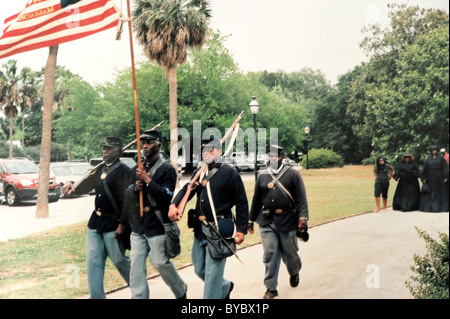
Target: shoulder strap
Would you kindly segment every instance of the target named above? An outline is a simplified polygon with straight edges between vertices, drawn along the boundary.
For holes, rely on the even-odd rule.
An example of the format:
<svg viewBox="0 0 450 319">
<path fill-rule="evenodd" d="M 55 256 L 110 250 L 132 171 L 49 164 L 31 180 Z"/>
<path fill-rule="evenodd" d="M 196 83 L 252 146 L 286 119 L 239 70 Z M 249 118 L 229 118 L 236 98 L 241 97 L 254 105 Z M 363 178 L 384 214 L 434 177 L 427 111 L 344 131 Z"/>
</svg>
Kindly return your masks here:
<svg viewBox="0 0 450 319">
<path fill-rule="evenodd" d="M 150 178 L 152 178 L 157 169 L 164 163 L 167 162 L 161 158 L 161 156 L 160 155 L 151 169 L 150 168 L 149 174 Z"/>
<path fill-rule="evenodd" d="M 288 166 L 284 166 L 283 169 L 277 174 L 275 176 L 273 171 L 269 166 L 268 170 L 267 170 L 273 179 L 272 183 L 276 183 L 284 174 L 289 168 Z"/>
<path fill-rule="evenodd" d="M 279 179 L 280 179 L 289 168 L 287 165 L 285 168 L 284 167 L 280 173 L 276 176 L 273 175 L 273 172 L 269 167 L 268 171 L 271 176 L 273 179 L 272 183 L 274 184 L 277 183 L 280 187 L 284 195 L 287 196 L 295 205 L 295 202 L 291 194 L 290 193 L 281 182 Z"/>
<path fill-rule="evenodd" d="M 157 217 L 160 221 L 163 226 L 164 224 L 164 222 L 162 214 L 160 210 L 158 209 L 159 210 L 155 210 L 155 213 Z"/>
<path fill-rule="evenodd" d="M 210 171 L 209 172 L 207 176 L 205 176 L 201 182 L 206 181 L 206 186 L 208 198 L 210 205 L 211 211 L 213 215 L 215 224 L 216 225 L 216 229 L 218 229 L 218 223 L 217 216 L 213 199 L 210 187 L 210 183 L 209 182 L 212 178 L 219 170 L 221 168 L 227 164 L 223 164 L 219 167 L 215 167 Z"/>
<path fill-rule="evenodd" d="M 102 169 L 102 173 L 111 174 L 112 172 L 113 171 L 121 165 L 123 164 L 120 160 L 116 162 L 112 165 L 106 170 L 106 164 L 104 165 Z M 106 175 L 104 179 L 105 181 L 106 179 Z"/>
<path fill-rule="evenodd" d="M 208 197 L 212 213 L 213 213 L 214 220 L 216 227 L 217 230 L 218 228 L 218 222 L 215 207 L 213 200 L 212 194 L 211 191 L 209 181 L 206 186 L 207 190 Z"/>
<path fill-rule="evenodd" d="M 106 182 L 106 180 L 105 178 L 102 182 L 106 193 L 112 205 L 114 210 L 117 215 L 119 214 L 119 209 L 115 200 Z"/>
<path fill-rule="evenodd" d="M 117 203 L 112 194 L 106 181 L 106 177 L 108 176 L 105 176 L 102 181 L 105 191 L 111 203 L 116 214 L 117 216 L 120 212 Z M 108 168 L 108 175 L 122 164 L 120 161 L 118 161 Z M 105 165 L 102 170 L 103 174 L 102 175 L 106 173 L 106 165 Z"/>
<path fill-rule="evenodd" d="M 159 156 L 152 168 L 150 169 L 149 174 L 150 178 L 152 178 L 156 171 L 162 164 L 166 162 Z M 153 196 L 148 192 L 147 193 L 147 197 L 152 207 L 156 207 L 157 205 L 157 203 Z M 160 210 L 156 208 L 154 212 L 162 224 L 164 225 L 164 222 L 162 214 Z"/>
<path fill-rule="evenodd" d="M 219 170 L 221 168 L 227 164 L 222 164 L 222 166 L 218 167 L 214 167 L 214 168 L 208 171 L 208 175 L 204 176 L 201 176 L 200 184 L 202 181 L 206 181 L 208 183 L 212 178 Z"/>
</svg>

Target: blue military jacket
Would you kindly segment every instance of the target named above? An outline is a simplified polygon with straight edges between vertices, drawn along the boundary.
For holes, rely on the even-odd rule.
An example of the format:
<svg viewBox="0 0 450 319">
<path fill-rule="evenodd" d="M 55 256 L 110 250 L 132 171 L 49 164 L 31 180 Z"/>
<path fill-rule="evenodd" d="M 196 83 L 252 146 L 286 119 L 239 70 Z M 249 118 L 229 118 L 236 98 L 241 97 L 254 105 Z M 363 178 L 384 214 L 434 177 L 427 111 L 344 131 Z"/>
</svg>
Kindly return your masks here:
<svg viewBox="0 0 450 319">
<path fill-rule="evenodd" d="M 117 161 L 107 168 L 106 164 L 105 167 L 97 170 L 94 177 L 96 193 L 95 200 L 95 209 L 88 222 L 88 227 L 91 229 L 95 229 L 100 233 L 104 233 L 114 231 L 117 229 L 124 200 L 125 193 L 129 182 L 131 169 L 126 165 L 117 160 Z M 118 208 L 118 212 L 116 212 L 113 205 L 106 192 L 103 182 L 105 180 Z M 117 167 L 114 168 L 114 164 L 118 162 L 119 163 Z"/>
</svg>

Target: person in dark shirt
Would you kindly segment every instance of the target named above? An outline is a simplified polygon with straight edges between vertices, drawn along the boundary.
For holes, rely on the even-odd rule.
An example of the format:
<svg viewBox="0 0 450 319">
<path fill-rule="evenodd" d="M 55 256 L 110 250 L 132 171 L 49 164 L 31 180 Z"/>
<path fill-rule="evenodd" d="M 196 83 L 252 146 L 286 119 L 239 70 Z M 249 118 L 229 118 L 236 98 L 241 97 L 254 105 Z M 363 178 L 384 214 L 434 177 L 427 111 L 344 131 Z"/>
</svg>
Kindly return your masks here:
<svg viewBox="0 0 450 319">
<path fill-rule="evenodd" d="M 216 213 L 219 218 L 233 219 L 232 208 L 236 207 L 236 216 L 234 220 L 236 231 L 232 236 L 238 245 L 244 241 L 247 232 L 249 215 L 247 198 L 243 182 L 240 176 L 235 169 L 228 165 L 221 162 L 222 148 L 221 142 L 216 139 L 212 139 L 203 144 L 203 150 L 202 152 L 204 161 L 208 166 L 206 177 L 201 177 L 198 185 L 190 194 L 189 200 L 197 194 L 196 210 L 201 216 L 197 215 L 197 219 L 200 217 L 206 218 L 207 222 L 214 223 L 214 218 L 208 196 L 207 184 L 201 182 L 206 182 L 208 174 L 214 174 L 209 180 L 210 189 Z M 204 281 L 204 290 L 203 297 L 206 299 L 228 299 L 234 286 L 232 282 L 223 278 L 227 258 L 217 259 L 212 258 L 209 252 L 206 240 L 202 230 L 202 224 L 199 220 L 194 226 L 194 241 L 192 251 L 192 260 L 195 272 L 199 278 Z M 187 183 L 178 193 L 174 199 L 169 209 L 169 216 L 171 220 L 179 220 L 183 214 L 177 207 L 186 193 L 189 183 Z M 192 175 L 195 176 L 198 170 Z"/>
<path fill-rule="evenodd" d="M 388 194 L 389 186 L 390 182 L 389 182 L 393 175 L 394 169 L 391 165 L 387 163 L 384 157 L 378 157 L 374 166 L 373 172 L 375 179 L 374 192 L 376 207 L 376 212 L 380 212 L 380 197 L 383 197 L 383 207 L 385 211 L 387 207 Z"/>
<path fill-rule="evenodd" d="M 144 133 L 141 138 L 145 159 L 142 171 L 137 166 L 132 169 L 130 184 L 126 196 L 126 204 L 122 212 L 121 222 L 125 223 L 130 220 L 132 229 L 131 238 L 131 263 L 130 286 L 133 299 L 148 299 L 150 295 L 147 279 L 147 267 L 146 261 L 149 254 L 151 262 L 174 294 L 177 299 L 186 299 L 187 286 L 179 275 L 177 270 L 167 254 L 165 248 L 165 230 L 155 211 L 160 210 L 164 223 L 170 223 L 168 216 L 168 209 L 176 186 L 177 174 L 173 166 L 168 162 L 164 162 L 160 154 L 163 139 L 160 130 L 152 130 Z M 139 191 L 142 191 L 144 200 L 143 217 L 140 216 L 139 197 Z M 150 199 L 157 205 L 152 205 Z"/>
<path fill-rule="evenodd" d="M 281 260 L 285 263 L 289 274 L 291 287 L 297 287 L 299 283 L 299 274 L 302 264 L 298 252 L 298 246 L 297 231 L 306 231 L 309 214 L 305 187 L 301 175 L 294 169 L 283 165 L 284 150 L 281 146 L 271 145 L 269 156 L 270 163 L 269 167 L 258 175 L 250 213 L 249 232 L 254 233 L 254 222 L 259 223 L 260 233 L 264 253 L 263 260 L 266 268 L 264 282 L 267 289 L 263 299 L 272 299 L 278 295 L 277 287 L 278 283 L 278 277 Z"/>
<path fill-rule="evenodd" d="M 125 254 L 125 248 L 122 241 L 118 240 L 124 229 L 124 225 L 119 223 L 120 215 L 124 200 L 124 195 L 127 188 L 130 177 L 130 168 L 119 160 L 122 151 L 123 143 L 121 139 L 116 137 L 107 137 L 104 143 L 102 144 L 103 148 L 102 156 L 105 163 L 91 174 L 87 182 L 77 187 L 69 183 L 64 186 L 62 190 L 63 194 L 73 193 L 75 195 L 81 195 L 86 193 L 95 188 L 96 192 L 95 201 L 95 209 L 88 222 L 86 257 L 87 267 L 87 276 L 90 298 L 95 299 L 105 299 L 106 295 L 104 289 L 104 278 L 106 259 L 108 256 L 127 284 L 130 284 L 130 259 Z"/>
</svg>

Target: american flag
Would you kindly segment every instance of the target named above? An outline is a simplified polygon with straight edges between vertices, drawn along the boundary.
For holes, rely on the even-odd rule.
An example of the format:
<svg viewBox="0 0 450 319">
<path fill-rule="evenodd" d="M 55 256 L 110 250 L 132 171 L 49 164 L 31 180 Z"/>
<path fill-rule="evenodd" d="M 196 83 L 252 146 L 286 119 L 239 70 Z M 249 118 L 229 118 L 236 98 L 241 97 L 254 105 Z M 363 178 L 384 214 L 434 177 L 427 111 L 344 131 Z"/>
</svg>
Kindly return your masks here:
<svg viewBox="0 0 450 319">
<path fill-rule="evenodd" d="M 117 27 L 120 15 L 119 11 L 112 0 L 30 0 L 22 11 L 4 20 L 4 24 L 3 33 L 0 29 L 0 59 L 19 53 L 52 46 L 82 38 L 110 28 Z"/>
</svg>

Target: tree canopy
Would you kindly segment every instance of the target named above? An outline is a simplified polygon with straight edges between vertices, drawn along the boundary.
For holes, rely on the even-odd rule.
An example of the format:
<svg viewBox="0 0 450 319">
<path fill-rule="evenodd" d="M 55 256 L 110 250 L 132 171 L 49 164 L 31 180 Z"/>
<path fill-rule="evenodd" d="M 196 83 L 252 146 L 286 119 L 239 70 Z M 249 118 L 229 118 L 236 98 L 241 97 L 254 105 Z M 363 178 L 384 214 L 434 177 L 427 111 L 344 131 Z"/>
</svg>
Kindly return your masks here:
<svg viewBox="0 0 450 319">
<path fill-rule="evenodd" d="M 347 113 L 354 119 L 353 130 L 358 139 L 372 142 L 370 155 L 373 159 L 378 155 L 388 156 L 392 159 L 401 155 L 406 151 L 414 153 L 417 158 L 426 151 L 431 142 L 447 148 L 449 143 L 448 98 L 448 65 L 449 61 L 448 14 L 440 10 L 393 5 L 390 29 L 382 30 L 374 26 L 370 29 L 372 33 L 361 44 L 372 56 L 353 83 Z"/>
<path fill-rule="evenodd" d="M 372 162 L 380 154 L 392 161 L 406 152 L 413 152 L 416 158 L 422 158 L 431 143 L 448 149 L 449 139 L 449 41 L 448 14 L 438 9 L 421 9 L 417 6 L 391 5 L 389 28 L 383 29 L 376 25 L 367 27 L 361 46 L 370 57 L 369 61 L 356 65 L 354 69 L 340 76 L 336 85 L 329 85 L 321 71 L 304 68 L 294 72 L 275 71 L 242 72 L 224 44 L 228 37 L 210 30 L 202 50 L 190 47 L 185 64 L 178 66 L 178 127 L 186 130 L 193 137 L 193 121 L 200 121 L 202 131 L 209 127 L 217 128 L 223 134 L 242 110 L 247 111 L 240 123 L 245 134 L 244 143 L 253 143 L 252 136 L 246 129 L 253 128 L 253 118 L 248 106 L 254 93 L 260 105 L 257 121 L 258 128 L 267 130 L 266 141 L 269 142 L 270 127 L 278 129 L 279 143 L 284 146 L 288 154 L 305 151 L 305 136 L 303 128 L 308 124 L 311 128 L 309 148 L 332 150 L 342 156 L 346 163 Z M 134 140 L 135 132 L 131 67 L 118 71 L 112 80 L 94 87 L 69 70 L 57 69 L 53 135 L 53 141 L 70 147 L 76 159 L 101 155 L 100 143 L 108 135 L 119 135 L 126 141 Z M 169 94 L 167 73 L 154 61 L 138 64 L 136 70 L 141 129 L 147 129 L 169 118 Z M 25 111 L 25 127 L 36 134 L 25 136 L 25 145 L 39 145 L 42 99 L 37 99 L 29 110 Z M 163 125 L 162 130 L 165 138 L 164 149 L 170 151 L 168 142 L 170 130 L 168 125 Z M 5 121 L 1 121 L 2 136 L 5 136 Z M 16 132 L 21 132 L 20 123 L 16 121 Z"/>
</svg>

